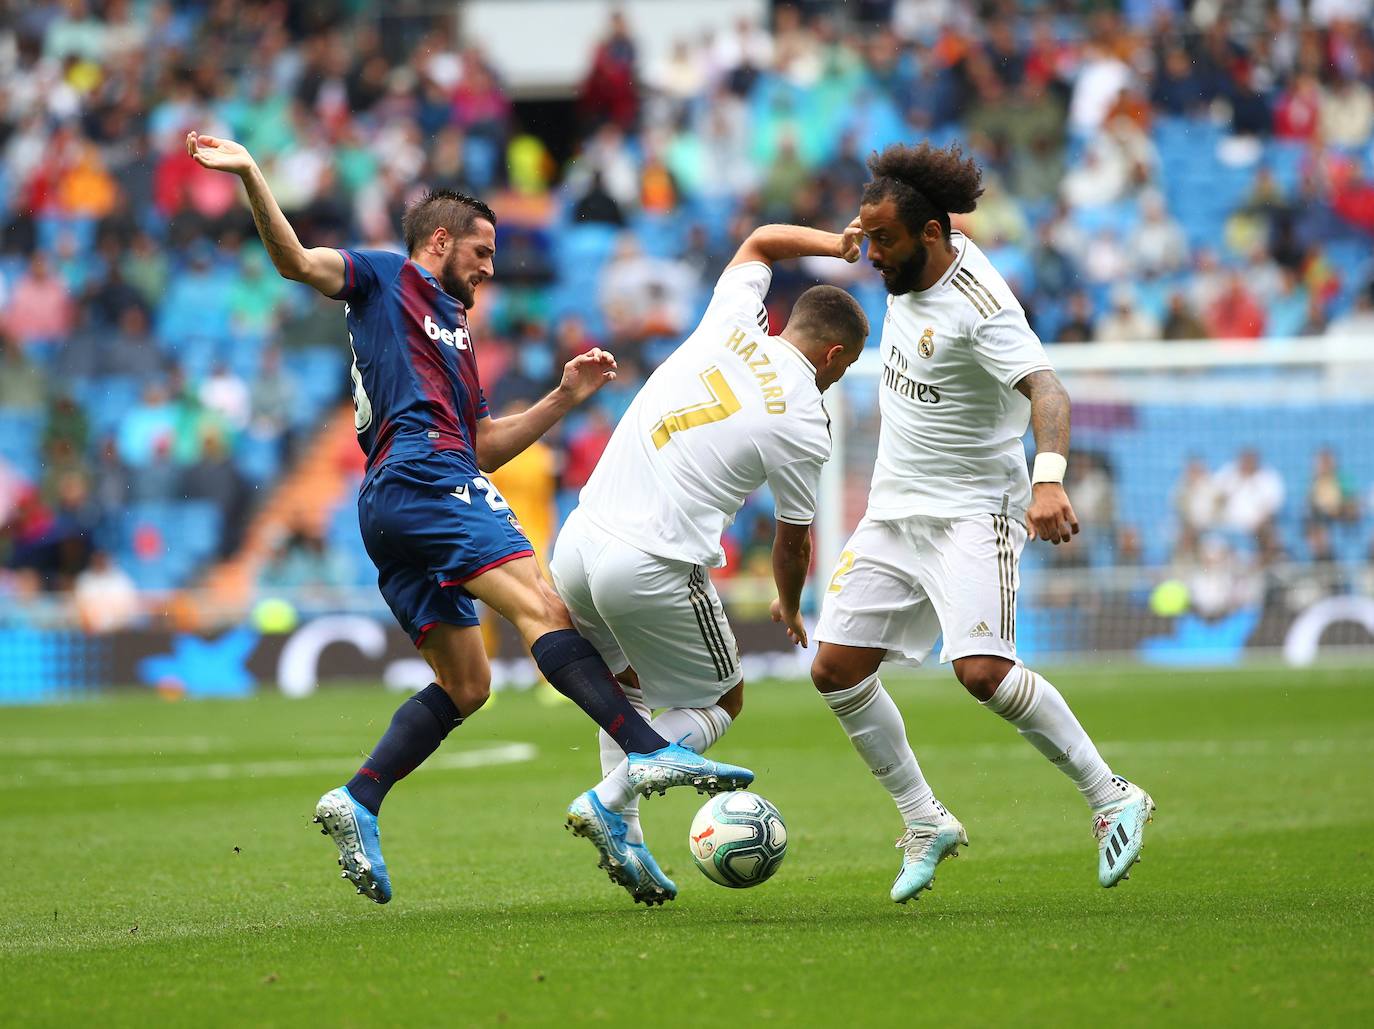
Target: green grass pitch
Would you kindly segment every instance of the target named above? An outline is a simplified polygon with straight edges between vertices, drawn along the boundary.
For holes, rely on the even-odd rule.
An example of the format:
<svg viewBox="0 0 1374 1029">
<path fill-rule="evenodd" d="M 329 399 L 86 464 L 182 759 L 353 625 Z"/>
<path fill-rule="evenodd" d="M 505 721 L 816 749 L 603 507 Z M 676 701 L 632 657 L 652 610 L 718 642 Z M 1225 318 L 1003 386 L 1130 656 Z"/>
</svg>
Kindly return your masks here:
<svg viewBox="0 0 1374 1029">
<path fill-rule="evenodd" d="M 325 691 L 307 700 L 172 703 L 143 696 L 0 712 L 4 807 L 0 1025 L 450 1025 L 599 1023 L 650 1026 L 742 1024 L 1153 1025 L 1368 1024 L 1374 1009 L 1374 671 L 1152 672 L 1123 666 L 1054 674 L 1114 767 L 1146 785 L 1160 805 L 1140 866 L 1118 890 L 1099 889 L 1087 811 L 1068 782 L 997 718 L 983 711 L 945 674 L 890 682 L 928 777 L 971 832 L 972 847 L 940 869 L 935 890 L 904 909 L 886 899 L 897 864 L 897 817 L 824 706 L 802 682 L 757 683 L 720 754 L 753 767 L 790 827 L 790 854 L 776 879 L 750 892 L 717 888 L 691 867 L 685 834 L 700 797 L 682 791 L 644 802 L 648 840 L 682 891 L 676 903 L 650 911 L 636 907 L 594 867 L 592 847 L 562 830 L 564 806 L 596 778 L 594 733 L 574 708 L 506 694 L 445 743 L 442 765 L 423 767 L 391 794 L 382 834 L 398 896 L 387 908 L 368 903 L 337 877 L 331 845 L 308 824 L 316 796 L 345 778 L 388 720 L 397 699 L 377 689 Z"/>
</svg>

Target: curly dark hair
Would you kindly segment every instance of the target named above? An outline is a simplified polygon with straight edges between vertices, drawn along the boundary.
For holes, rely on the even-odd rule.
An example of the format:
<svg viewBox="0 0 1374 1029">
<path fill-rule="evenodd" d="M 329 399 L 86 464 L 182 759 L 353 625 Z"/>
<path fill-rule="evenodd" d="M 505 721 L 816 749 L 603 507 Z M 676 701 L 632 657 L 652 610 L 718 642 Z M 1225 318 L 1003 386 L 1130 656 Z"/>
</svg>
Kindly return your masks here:
<svg viewBox="0 0 1374 1029">
<path fill-rule="evenodd" d="M 965 157 L 959 144 L 954 143 L 943 149 L 924 142 L 918 145 L 894 144 L 870 156 L 867 163 L 873 178 L 865 187 L 862 198 L 863 204 L 873 204 L 890 197 L 895 201 L 898 212 L 910 232 L 918 234 L 928 221 L 937 219 L 947 237 L 950 231 L 950 213 L 966 213 L 975 209 L 978 197 L 982 194 L 981 171 L 973 159 Z"/>
<path fill-rule="evenodd" d="M 489 206 L 475 197 L 451 189 L 432 189 L 407 208 L 402 219 L 402 231 L 408 254 L 412 254 L 440 227 L 446 228 L 455 238 L 462 238 L 470 234 L 476 221 L 482 219 L 496 226 L 496 216 Z"/>
</svg>

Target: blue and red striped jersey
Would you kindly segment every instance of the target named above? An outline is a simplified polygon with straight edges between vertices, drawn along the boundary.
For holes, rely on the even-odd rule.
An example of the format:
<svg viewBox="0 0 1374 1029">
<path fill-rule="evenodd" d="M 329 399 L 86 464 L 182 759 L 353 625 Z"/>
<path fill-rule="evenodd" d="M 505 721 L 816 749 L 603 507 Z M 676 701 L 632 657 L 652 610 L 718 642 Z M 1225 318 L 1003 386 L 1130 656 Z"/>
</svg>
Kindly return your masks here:
<svg viewBox="0 0 1374 1029">
<path fill-rule="evenodd" d="M 432 273 L 400 254 L 370 250 L 339 250 L 345 261 L 345 286 L 334 298 L 343 300 L 353 356 L 352 374 L 356 428 L 369 472 L 389 462 L 447 451 L 470 466 L 471 474 L 480 474 L 475 453 L 477 421 L 490 413 L 481 387 L 464 305 L 443 290 Z"/>
</svg>

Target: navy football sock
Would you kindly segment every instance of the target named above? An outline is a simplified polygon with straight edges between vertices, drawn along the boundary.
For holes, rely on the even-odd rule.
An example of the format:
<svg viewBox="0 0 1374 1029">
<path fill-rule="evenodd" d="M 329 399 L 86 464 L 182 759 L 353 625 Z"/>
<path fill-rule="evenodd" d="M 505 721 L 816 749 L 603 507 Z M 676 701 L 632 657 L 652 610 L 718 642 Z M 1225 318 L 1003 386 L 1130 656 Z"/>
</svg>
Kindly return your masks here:
<svg viewBox="0 0 1374 1029">
<path fill-rule="evenodd" d="M 631 705 L 619 684 L 592 644 L 571 628 L 547 633 L 532 643 L 531 652 L 542 674 L 556 690 L 573 701 L 587 714 L 627 753 L 650 753 L 669 745 Z"/>
<path fill-rule="evenodd" d="M 462 722 L 462 715 L 446 692 L 435 682 L 404 701 L 396 711 L 388 728 L 366 762 L 346 785 L 351 795 L 374 815 L 378 814 L 382 801 L 392 786 L 416 768 L 436 750 L 452 729 Z"/>
</svg>

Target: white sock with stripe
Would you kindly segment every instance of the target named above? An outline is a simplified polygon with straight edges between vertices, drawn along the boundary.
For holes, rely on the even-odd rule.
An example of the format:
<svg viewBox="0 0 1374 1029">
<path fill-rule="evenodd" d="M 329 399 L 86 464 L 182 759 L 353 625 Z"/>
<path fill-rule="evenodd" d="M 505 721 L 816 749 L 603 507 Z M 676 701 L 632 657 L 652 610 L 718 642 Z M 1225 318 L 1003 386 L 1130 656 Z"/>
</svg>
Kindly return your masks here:
<svg viewBox="0 0 1374 1029">
<path fill-rule="evenodd" d="M 619 812 L 627 823 L 627 843 L 641 843 L 643 838 L 639 817 L 639 796 L 633 791 L 628 778 L 628 763 L 622 750 L 602 731 L 599 738 L 603 773 L 605 777 L 594 789 L 599 801 L 610 810 Z M 671 742 L 677 742 L 698 753 L 703 753 L 728 730 L 733 720 L 720 706 L 703 708 L 668 708 L 650 721 L 656 731 Z M 642 707 L 642 694 L 631 699 L 637 710 Z M 646 707 L 641 713 L 648 719 L 649 713 Z"/>
<path fill-rule="evenodd" d="M 1058 690 L 1040 675 L 1021 665 L 1015 665 L 984 706 L 1012 724 L 1025 739 L 1070 778 L 1091 807 L 1096 808 L 1115 800 L 1124 792 L 1126 781 L 1114 775 Z"/>
<path fill-rule="evenodd" d="M 852 744 L 876 779 L 891 795 L 905 823 L 932 820 L 946 813 L 935 799 L 923 775 L 907 739 L 902 715 L 875 673 L 852 688 L 822 695 L 848 735 Z"/>
<path fill-rule="evenodd" d="M 627 825 L 627 842 L 637 843 L 643 840 L 639 816 L 638 795 L 629 789 L 628 778 L 624 780 L 625 791 L 623 795 L 611 788 L 601 789 L 617 769 L 627 764 L 624 752 L 604 730 L 597 732 L 602 772 L 606 779 L 595 788 L 598 797 L 604 805 L 613 810 L 619 810 Z M 651 721 L 652 713 L 645 703 L 641 689 L 626 686 L 624 692 L 634 709 L 647 721 Z"/>
</svg>

